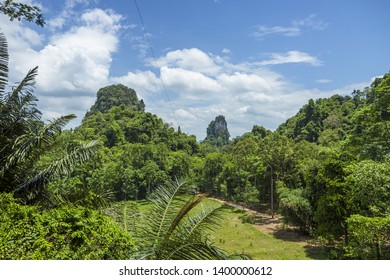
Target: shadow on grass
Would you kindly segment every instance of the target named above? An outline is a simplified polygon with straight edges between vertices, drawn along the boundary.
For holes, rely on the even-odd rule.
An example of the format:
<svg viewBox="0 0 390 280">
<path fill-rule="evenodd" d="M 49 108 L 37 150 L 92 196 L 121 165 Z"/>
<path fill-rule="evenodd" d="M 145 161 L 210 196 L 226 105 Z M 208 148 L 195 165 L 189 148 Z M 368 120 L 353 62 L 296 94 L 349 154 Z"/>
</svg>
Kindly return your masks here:
<svg viewBox="0 0 390 280">
<path fill-rule="evenodd" d="M 330 251 L 328 248 L 315 245 L 305 245 L 304 248 L 307 256 L 315 260 L 329 260 L 330 258 Z"/>
<path fill-rule="evenodd" d="M 307 242 L 310 238 L 310 236 L 305 235 L 298 230 L 296 229 L 277 229 L 273 234 L 273 236 L 277 238 L 285 241 L 296 242 Z"/>
<path fill-rule="evenodd" d="M 235 214 L 245 214 L 246 212 L 246 211 L 229 205 L 227 204 L 223 204 L 219 207 L 222 209 Z"/>
<path fill-rule="evenodd" d="M 281 229 L 276 231 L 273 235 L 274 237 L 285 241 L 294 242 L 300 242 L 307 243 L 303 247 L 307 256 L 312 259 L 319 260 L 327 260 L 330 256 L 329 249 L 314 243 L 312 238 L 308 235 L 303 233 L 297 229 L 287 228 L 289 229 Z"/>
</svg>

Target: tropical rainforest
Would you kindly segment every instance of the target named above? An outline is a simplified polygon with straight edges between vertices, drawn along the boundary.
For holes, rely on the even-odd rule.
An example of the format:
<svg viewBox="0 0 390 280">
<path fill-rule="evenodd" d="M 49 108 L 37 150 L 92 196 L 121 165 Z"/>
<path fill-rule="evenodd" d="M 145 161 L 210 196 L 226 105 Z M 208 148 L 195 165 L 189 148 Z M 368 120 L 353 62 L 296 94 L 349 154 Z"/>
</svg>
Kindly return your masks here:
<svg viewBox="0 0 390 280">
<path fill-rule="evenodd" d="M 243 135 L 231 140 L 225 116 L 217 116 L 206 129 L 207 137 L 201 140 L 182 132 L 146 110 L 146 103 L 139 99 L 135 90 L 119 84 L 106 86 L 97 92 L 96 101 L 84 117 L 80 126 L 69 130 L 63 129 L 76 115 L 66 115 L 45 124 L 42 120 L 33 86 L 39 69 L 33 68 L 20 83 L 11 87 L 8 81 L 8 55 L 6 38 L 1 33 L 0 41 L 0 259 L 248 259 L 250 255 L 225 251 L 213 242 L 212 233 L 224 218 L 222 208 L 205 203 L 207 197 L 217 198 L 281 216 L 285 225 L 292 226 L 330 250 L 327 257 L 334 259 L 390 259 L 390 73 L 378 78 L 367 88 L 342 95 L 308 101 L 297 113 L 272 132 L 259 124 Z"/>
</svg>

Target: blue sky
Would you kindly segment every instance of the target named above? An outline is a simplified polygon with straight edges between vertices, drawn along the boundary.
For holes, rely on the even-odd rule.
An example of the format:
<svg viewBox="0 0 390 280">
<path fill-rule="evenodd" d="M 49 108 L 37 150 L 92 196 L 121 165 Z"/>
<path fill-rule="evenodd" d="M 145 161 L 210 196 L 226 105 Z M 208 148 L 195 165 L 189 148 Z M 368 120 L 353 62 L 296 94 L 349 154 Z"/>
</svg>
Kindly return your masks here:
<svg viewBox="0 0 390 280">
<path fill-rule="evenodd" d="M 156 114 L 175 127 L 180 125 L 183 131 L 197 136 L 198 140 L 204 139 L 208 123 L 220 114 L 225 115 L 232 138 L 251 130 L 253 124 L 262 125 L 272 130 L 294 114 L 311 98 L 316 99 L 338 94 L 350 94 L 353 89 L 362 89 L 370 84 L 374 77 L 381 76 L 390 70 L 390 37 L 386 28 L 390 26 L 390 2 L 385 0 L 349 1 L 324 1 L 302 0 L 293 1 L 227 0 L 136 0 L 155 55 L 154 60 L 134 1 L 74 0 L 61 1 L 37 0 L 22 0 L 27 3 L 41 5 L 48 25 L 43 28 L 24 22 L 11 22 L 4 16 L 0 16 L 0 27 L 8 39 L 10 56 L 11 81 L 18 82 L 33 66 L 39 66 L 36 90 L 44 120 L 50 120 L 63 114 L 74 113 L 79 117 L 72 125 L 76 127 L 95 100 L 97 90 L 106 85 L 121 83 L 135 89 L 140 97 L 145 100 L 147 110 Z"/>
</svg>

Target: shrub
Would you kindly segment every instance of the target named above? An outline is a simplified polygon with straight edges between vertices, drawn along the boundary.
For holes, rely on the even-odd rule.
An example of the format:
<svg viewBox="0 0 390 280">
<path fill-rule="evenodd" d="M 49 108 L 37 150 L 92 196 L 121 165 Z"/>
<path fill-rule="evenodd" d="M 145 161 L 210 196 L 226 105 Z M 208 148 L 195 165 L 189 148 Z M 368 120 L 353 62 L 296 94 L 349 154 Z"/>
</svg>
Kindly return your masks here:
<svg viewBox="0 0 390 280">
<path fill-rule="evenodd" d="M 352 215 L 347 221 L 349 236 L 349 243 L 346 249 L 348 253 L 348 257 L 360 259 L 390 259 L 390 217 L 366 217 L 359 215 Z"/>
<path fill-rule="evenodd" d="M 105 259 L 124 259 L 129 258 L 130 254 L 134 252 L 134 243 L 132 237 L 119 227 L 107 217 L 97 211 L 82 207 L 78 207 L 67 205 L 59 208 L 42 211 L 38 206 L 27 206 L 18 204 L 10 194 L 0 194 L 0 259 L 54 259 L 58 260 Z"/>
</svg>

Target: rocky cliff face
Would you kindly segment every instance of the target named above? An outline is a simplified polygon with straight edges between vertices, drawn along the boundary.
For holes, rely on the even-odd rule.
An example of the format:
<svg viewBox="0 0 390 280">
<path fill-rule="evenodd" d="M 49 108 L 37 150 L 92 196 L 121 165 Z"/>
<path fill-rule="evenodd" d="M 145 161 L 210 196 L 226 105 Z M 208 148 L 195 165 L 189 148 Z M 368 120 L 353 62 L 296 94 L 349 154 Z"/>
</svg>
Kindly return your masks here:
<svg viewBox="0 0 390 280">
<path fill-rule="evenodd" d="M 212 145 L 220 146 L 228 144 L 229 140 L 230 134 L 227 127 L 227 123 L 224 116 L 220 115 L 215 118 L 215 120 L 211 122 L 207 128 L 207 135 L 205 139 L 205 141 L 209 141 Z"/>
</svg>

